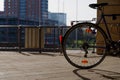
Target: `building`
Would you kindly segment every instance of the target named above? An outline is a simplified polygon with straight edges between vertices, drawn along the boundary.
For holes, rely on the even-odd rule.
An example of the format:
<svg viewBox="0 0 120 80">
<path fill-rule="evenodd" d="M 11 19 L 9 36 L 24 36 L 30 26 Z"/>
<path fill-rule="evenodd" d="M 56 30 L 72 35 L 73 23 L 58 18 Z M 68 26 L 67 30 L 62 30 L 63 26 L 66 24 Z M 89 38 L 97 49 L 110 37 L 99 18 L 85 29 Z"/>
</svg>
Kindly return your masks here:
<svg viewBox="0 0 120 80">
<path fill-rule="evenodd" d="M 113 40 L 116 41 L 120 40 L 120 33 L 119 35 L 120 31 L 120 16 L 116 16 L 116 19 L 114 20 L 113 21 L 112 17 L 106 17 L 106 19 L 109 27 L 110 26 L 112 26 L 107 28 L 110 28 L 110 32 Z M 109 5 L 104 7 L 104 13 L 107 14 L 120 14 L 120 0 L 97 0 L 98 3 L 108 3 Z M 102 28 L 105 28 L 105 24 L 104 26 L 101 22 L 100 26 L 101 24 Z M 98 16 L 98 18 L 100 14 L 98 10 L 98 14 L 97 12 Z M 111 31 L 111 29 L 112 29 L 112 30 Z"/>
<path fill-rule="evenodd" d="M 5 0 L 4 3 L 4 12 L 0 12 L 0 25 L 36 25 L 46 26 L 53 25 L 51 26 L 57 25 L 55 26 L 59 25 L 64 26 L 66 25 L 66 14 L 64 13 L 51 13 L 51 14 L 48 19 L 48 0 Z M 17 36 L 18 36 L 17 33 L 17 27 L 16 29 L 12 28 L 11 29 L 5 28 L 0 28 L 0 34 L 1 32 L 0 38 L 0 42 L 9 43 L 14 43 L 18 41 Z M 26 30 L 23 30 L 22 41 L 26 41 L 24 39 L 25 36 L 24 31 Z M 54 33 L 52 33 L 56 30 L 52 30 L 52 31 L 51 35 L 54 36 L 56 34 L 58 34 L 58 32 Z M 45 37 L 45 40 L 49 40 L 49 43 L 52 43 L 53 40 L 51 40 Z M 56 44 L 58 44 L 58 37 L 54 42 L 56 41 Z M 45 36 L 50 36 L 47 34 L 45 34 Z"/>
<path fill-rule="evenodd" d="M 48 0 L 4 0 L 4 11 L 2 12 L 0 12 L 0 25 L 47 25 L 48 17 Z M 9 43 L 14 43 L 18 41 L 17 36 L 18 36 L 17 34 L 17 30 L 18 32 L 17 28 L 6 28 L 2 27 L 4 28 L 0 28 L 0 42 Z M 22 41 L 24 41 L 24 33 L 23 34 Z M 22 31 L 24 32 L 24 30 Z"/>
<path fill-rule="evenodd" d="M 114 17 L 117 19 L 113 19 L 112 17 L 105 17 L 108 25 L 108 27 L 110 31 L 111 36 L 113 41 L 119 41 L 120 39 L 120 16 L 118 16 Z M 98 3 L 107 3 L 109 4 L 102 9 L 104 9 L 104 13 L 107 14 L 120 14 L 120 0 L 97 0 Z M 101 38 L 99 34 L 98 33 L 98 37 L 97 41 L 102 42 L 103 42 L 103 39 Z M 101 22 L 100 24 L 101 28 L 105 30 L 105 25 Z M 99 11 L 97 13 L 99 18 L 100 14 Z M 98 50 L 99 52 L 103 52 L 103 50 Z M 113 51 L 114 51 L 112 48 L 110 54 L 111 52 L 114 53 Z M 116 48 L 115 50 L 117 50 Z"/>
<path fill-rule="evenodd" d="M 58 26 L 66 26 L 66 14 L 64 13 L 55 13 L 49 12 L 48 15 L 48 19 L 51 20 L 58 22 L 55 24 Z"/>
<path fill-rule="evenodd" d="M 48 20 L 47 21 L 48 17 L 48 0 L 5 0 L 4 3 L 4 13 L 3 13 L 5 17 L 3 18 L 9 19 L 14 18 L 18 21 L 14 21 L 13 19 L 14 24 L 17 24 L 20 25 L 18 24 L 22 25 L 20 24 L 27 25 L 39 25 L 37 24 L 42 25 L 46 25 Z M 8 21 L 7 25 L 9 23 Z"/>
<path fill-rule="evenodd" d="M 55 27 L 57 28 L 53 28 L 47 29 L 45 36 L 45 47 L 49 48 L 53 48 L 61 46 L 58 44 L 60 44 L 59 39 L 60 31 L 57 27 L 64 26 L 66 26 L 66 14 L 64 13 L 55 13 L 49 12 L 48 15 L 48 24 L 51 26 L 57 26 Z"/>
</svg>

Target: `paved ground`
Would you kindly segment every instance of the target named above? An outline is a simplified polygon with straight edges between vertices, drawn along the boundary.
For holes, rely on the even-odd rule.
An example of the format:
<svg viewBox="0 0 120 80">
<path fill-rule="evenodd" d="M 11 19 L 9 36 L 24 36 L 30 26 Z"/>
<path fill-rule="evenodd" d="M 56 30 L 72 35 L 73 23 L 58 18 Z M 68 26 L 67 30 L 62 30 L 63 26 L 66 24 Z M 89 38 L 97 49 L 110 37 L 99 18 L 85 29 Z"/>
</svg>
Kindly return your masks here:
<svg viewBox="0 0 120 80">
<path fill-rule="evenodd" d="M 103 63 L 96 67 L 92 69 L 85 70 L 81 70 L 76 68 L 72 66 L 65 60 L 64 56 L 60 56 L 59 53 L 44 53 L 40 54 L 36 53 L 29 53 L 25 52 L 20 54 L 21 53 L 13 52 L 0 52 L 0 80 L 120 80 L 120 58 L 112 57 L 107 57 Z"/>
</svg>

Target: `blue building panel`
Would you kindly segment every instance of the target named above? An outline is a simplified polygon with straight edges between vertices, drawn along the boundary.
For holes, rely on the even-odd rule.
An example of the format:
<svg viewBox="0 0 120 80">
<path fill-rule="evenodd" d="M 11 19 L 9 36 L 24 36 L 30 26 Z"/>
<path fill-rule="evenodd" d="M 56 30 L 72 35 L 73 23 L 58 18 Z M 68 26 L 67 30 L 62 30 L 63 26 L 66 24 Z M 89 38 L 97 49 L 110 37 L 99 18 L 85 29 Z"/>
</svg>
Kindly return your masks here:
<svg viewBox="0 0 120 80">
<path fill-rule="evenodd" d="M 48 21 L 48 0 L 6 0 L 4 1 L 5 3 L 5 7 L 4 16 L 7 18 L 11 17 L 15 17 L 19 19 L 18 20 L 22 19 L 23 20 L 27 20 L 25 21 L 29 20 L 27 21 L 39 22 L 39 25 L 47 25 L 46 21 Z M 23 23 L 25 22 L 20 22 L 21 25 L 21 23 L 25 24 Z M 12 20 L 11 23 L 12 24 L 13 24 Z M 19 23 L 17 23 L 18 25 L 20 24 Z M 30 22 L 29 24 L 31 24 Z"/>
</svg>

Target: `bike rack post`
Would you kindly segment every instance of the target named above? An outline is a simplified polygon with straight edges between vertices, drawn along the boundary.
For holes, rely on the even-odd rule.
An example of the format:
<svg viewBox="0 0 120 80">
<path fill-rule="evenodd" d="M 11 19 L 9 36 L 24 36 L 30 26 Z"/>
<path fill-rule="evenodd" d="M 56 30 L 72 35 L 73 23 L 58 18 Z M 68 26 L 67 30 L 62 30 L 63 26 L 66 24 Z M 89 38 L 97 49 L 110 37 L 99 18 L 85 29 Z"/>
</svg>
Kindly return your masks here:
<svg viewBox="0 0 120 80">
<path fill-rule="evenodd" d="M 41 53 L 41 28 L 39 26 L 39 53 Z"/>
<path fill-rule="evenodd" d="M 18 50 L 20 54 L 21 52 L 21 26 L 18 26 L 18 45 L 19 49 Z"/>
</svg>

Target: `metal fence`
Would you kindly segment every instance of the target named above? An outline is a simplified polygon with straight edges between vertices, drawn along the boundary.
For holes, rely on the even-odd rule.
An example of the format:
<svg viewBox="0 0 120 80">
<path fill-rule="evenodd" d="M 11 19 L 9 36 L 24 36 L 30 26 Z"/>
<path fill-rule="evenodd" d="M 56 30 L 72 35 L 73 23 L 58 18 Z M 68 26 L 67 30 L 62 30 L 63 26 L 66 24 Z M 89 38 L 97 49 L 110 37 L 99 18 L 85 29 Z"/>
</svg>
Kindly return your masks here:
<svg viewBox="0 0 120 80">
<path fill-rule="evenodd" d="M 20 51 L 18 52 L 25 51 L 38 51 L 40 52 L 47 51 L 45 52 L 50 51 L 48 52 L 53 51 L 61 51 L 61 46 L 59 38 L 60 35 L 64 35 L 64 34 L 67 30 L 70 27 L 68 26 L 32 26 L 26 25 L 22 26 L 18 25 L 0 25 L 0 51 Z"/>
</svg>

